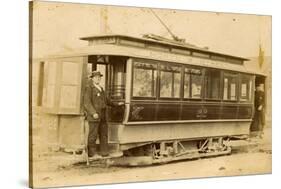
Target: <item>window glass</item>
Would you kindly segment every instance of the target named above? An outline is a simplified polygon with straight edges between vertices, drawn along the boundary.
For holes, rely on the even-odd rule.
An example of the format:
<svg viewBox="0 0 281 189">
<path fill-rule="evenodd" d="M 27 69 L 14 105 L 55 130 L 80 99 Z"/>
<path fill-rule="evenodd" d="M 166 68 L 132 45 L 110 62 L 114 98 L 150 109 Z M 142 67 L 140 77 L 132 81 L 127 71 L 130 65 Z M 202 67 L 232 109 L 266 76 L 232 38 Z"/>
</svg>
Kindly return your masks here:
<svg viewBox="0 0 281 189">
<path fill-rule="evenodd" d="M 252 93 L 252 77 L 244 75 L 242 75 L 241 78 L 241 82 L 240 97 L 240 101 L 251 101 Z"/>
<path fill-rule="evenodd" d="M 110 69 L 111 79 L 109 86 L 110 97 L 114 99 L 124 99 L 125 97 L 125 81 L 126 75 L 125 66 L 125 62 L 115 62 L 110 65 Z"/>
<path fill-rule="evenodd" d="M 203 78 L 202 73 L 200 69 L 186 68 L 185 67 L 184 78 L 184 98 L 201 98 L 202 84 L 202 82 Z"/>
<path fill-rule="evenodd" d="M 206 85 L 205 93 L 205 97 L 208 99 L 219 99 L 220 97 L 220 71 L 218 70 L 206 70 L 205 76 L 205 87 Z"/>
<path fill-rule="evenodd" d="M 184 98 L 189 98 L 190 96 L 190 73 L 186 73 L 185 71 L 184 78 Z"/>
<path fill-rule="evenodd" d="M 157 71 L 156 73 L 157 65 L 155 64 L 153 64 L 136 62 L 134 64 L 133 83 L 133 96 L 136 97 L 155 97 L 156 95 L 156 81 Z"/>
<path fill-rule="evenodd" d="M 237 100 L 237 91 L 236 93 L 237 87 L 237 75 L 235 75 L 225 74 L 224 77 L 224 85 L 223 100 Z"/>
<path fill-rule="evenodd" d="M 202 86 L 202 82 L 203 78 L 202 75 L 192 75 L 192 83 L 191 98 L 201 98 Z"/>
<path fill-rule="evenodd" d="M 181 68 L 178 66 L 165 65 L 161 65 L 160 68 L 160 97 L 173 98 L 179 98 L 180 96 L 180 89 L 181 75 L 181 71 L 180 73 Z"/>
</svg>

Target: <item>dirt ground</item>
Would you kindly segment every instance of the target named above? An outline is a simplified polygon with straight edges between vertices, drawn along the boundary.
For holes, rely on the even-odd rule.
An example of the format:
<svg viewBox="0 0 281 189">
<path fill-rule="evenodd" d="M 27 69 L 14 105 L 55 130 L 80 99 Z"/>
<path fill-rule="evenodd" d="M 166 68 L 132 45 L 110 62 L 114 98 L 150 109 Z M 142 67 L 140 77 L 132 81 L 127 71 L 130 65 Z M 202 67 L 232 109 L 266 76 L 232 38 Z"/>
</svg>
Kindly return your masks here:
<svg viewBox="0 0 281 189">
<path fill-rule="evenodd" d="M 42 148 L 42 141 L 38 138 L 34 140 L 33 175 L 34 187 L 82 185 L 112 183 L 117 183 L 160 180 L 206 177 L 241 175 L 271 173 L 272 169 L 271 132 L 271 128 L 266 128 L 264 139 L 252 138 L 250 140 L 241 142 L 237 141 L 232 143 L 233 147 L 233 152 L 231 155 L 187 161 L 174 162 L 169 164 L 140 167 L 107 167 L 103 164 L 95 164 L 88 167 L 84 165 L 73 165 L 64 158 L 73 156 L 60 152 L 51 152 L 46 149 L 48 148 Z"/>
</svg>

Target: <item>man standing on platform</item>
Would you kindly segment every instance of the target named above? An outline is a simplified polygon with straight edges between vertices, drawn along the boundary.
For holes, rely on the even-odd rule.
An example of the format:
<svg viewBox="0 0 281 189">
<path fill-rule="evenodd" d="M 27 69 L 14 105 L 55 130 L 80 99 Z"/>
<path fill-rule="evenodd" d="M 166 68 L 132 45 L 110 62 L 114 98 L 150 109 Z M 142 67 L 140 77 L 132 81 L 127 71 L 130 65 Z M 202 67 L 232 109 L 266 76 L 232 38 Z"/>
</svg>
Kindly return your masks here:
<svg viewBox="0 0 281 189">
<path fill-rule="evenodd" d="M 94 159 L 101 158 L 101 156 L 97 154 L 96 142 L 97 136 L 99 136 L 100 146 L 100 154 L 104 157 L 109 155 L 108 148 L 108 127 L 106 117 L 106 106 L 109 105 L 111 106 L 116 104 L 111 103 L 106 97 L 105 91 L 100 85 L 101 78 L 103 75 L 98 71 L 94 71 L 90 77 L 92 82 L 87 85 L 84 96 L 84 108 L 87 114 L 86 118 L 89 124 L 88 147 L 88 155 Z M 124 105 L 122 101 L 115 105 Z"/>
<path fill-rule="evenodd" d="M 262 83 L 261 85 L 260 83 L 256 88 L 255 97 L 255 109 L 254 118 L 251 127 L 251 131 L 258 134 L 256 135 L 261 138 L 262 138 L 265 122 L 265 96 Z"/>
</svg>

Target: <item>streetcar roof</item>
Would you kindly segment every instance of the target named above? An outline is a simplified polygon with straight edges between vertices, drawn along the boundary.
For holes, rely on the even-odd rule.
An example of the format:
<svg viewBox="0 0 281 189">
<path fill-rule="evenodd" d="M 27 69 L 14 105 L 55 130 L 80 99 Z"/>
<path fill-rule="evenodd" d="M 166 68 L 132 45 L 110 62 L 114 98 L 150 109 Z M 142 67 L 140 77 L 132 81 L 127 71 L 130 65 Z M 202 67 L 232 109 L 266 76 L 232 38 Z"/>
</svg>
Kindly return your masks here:
<svg viewBox="0 0 281 189">
<path fill-rule="evenodd" d="M 143 48 L 139 48 L 130 46 L 124 46 L 113 44 L 100 44 L 98 45 L 92 45 L 77 49 L 60 53 L 56 55 L 52 55 L 47 57 L 47 59 L 58 58 L 75 57 L 82 56 L 97 55 L 120 56 L 124 56 L 128 57 L 155 60 L 182 64 L 198 66 L 203 67 L 207 67 L 221 69 L 234 71 L 252 74 L 258 74 L 265 75 L 257 71 L 254 71 L 248 68 L 243 64 L 236 64 L 224 62 L 218 60 L 204 59 L 199 57 L 195 57 L 167 52 L 152 50 Z"/>
<path fill-rule="evenodd" d="M 104 35 L 98 35 L 83 37 L 79 38 L 82 40 L 91 41 L 99 41 L 103 40 L 105 41 L 111 38 L 126 39 L 126 40 L 138 42 L 146 44 L 147 43 L 153 44 L 157 44 L 163 47 L 167 46 L 172 47 L 177 47 L 188 50 L 191 50 L 208 54 L 218 55 L 219 56 L 230 57 L 236 59 L 238 59 L 244 61 L 248 61 L 249 59 L 243 57 L 226 54 L 208 50 L 207 48 L 198 47 L 198 46 L 189 43 L 183 42 L 179 42 L 171 40 L 158 40 L 147 38 L 134 37 L 132 36 L 127 35 L 111 34 L 108 34 Z"/>
</svg>

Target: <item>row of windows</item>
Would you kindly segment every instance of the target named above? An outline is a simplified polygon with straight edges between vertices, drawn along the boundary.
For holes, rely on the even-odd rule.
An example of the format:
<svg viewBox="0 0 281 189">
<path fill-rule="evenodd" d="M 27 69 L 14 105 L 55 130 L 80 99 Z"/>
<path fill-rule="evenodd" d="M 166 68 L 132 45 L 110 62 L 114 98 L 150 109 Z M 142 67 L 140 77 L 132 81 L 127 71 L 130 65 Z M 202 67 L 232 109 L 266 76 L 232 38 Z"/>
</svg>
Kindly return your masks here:
<svg viewBox="0 0 281 189">
<path fill-rule="evenodd" d="M 167 64 L 156 64 L 150 63 L 134 62 L 133 81 L 133 97 L 152 97 L 156 98 L 157 94 L 157 75 L 159 78 L 159 98 L 181 98 L 181 96 L 186 99 L 198 99 L 203 98 L 213 100 L 220 100 L 220 99 L 233 101 L 237 101 L 239 96 L 240 101 L 251 101 L 252 91 L 252 77 L 247 75 L 240 75 L 240 87 L 239 84 L 239 75 L 225 72 L 222 72 L 221 70 L 186 67 Z M 238 90 L 241 93 L 238 95 Z M 157 74 L 159 69 L 159 75 Z"/>
</svg>

